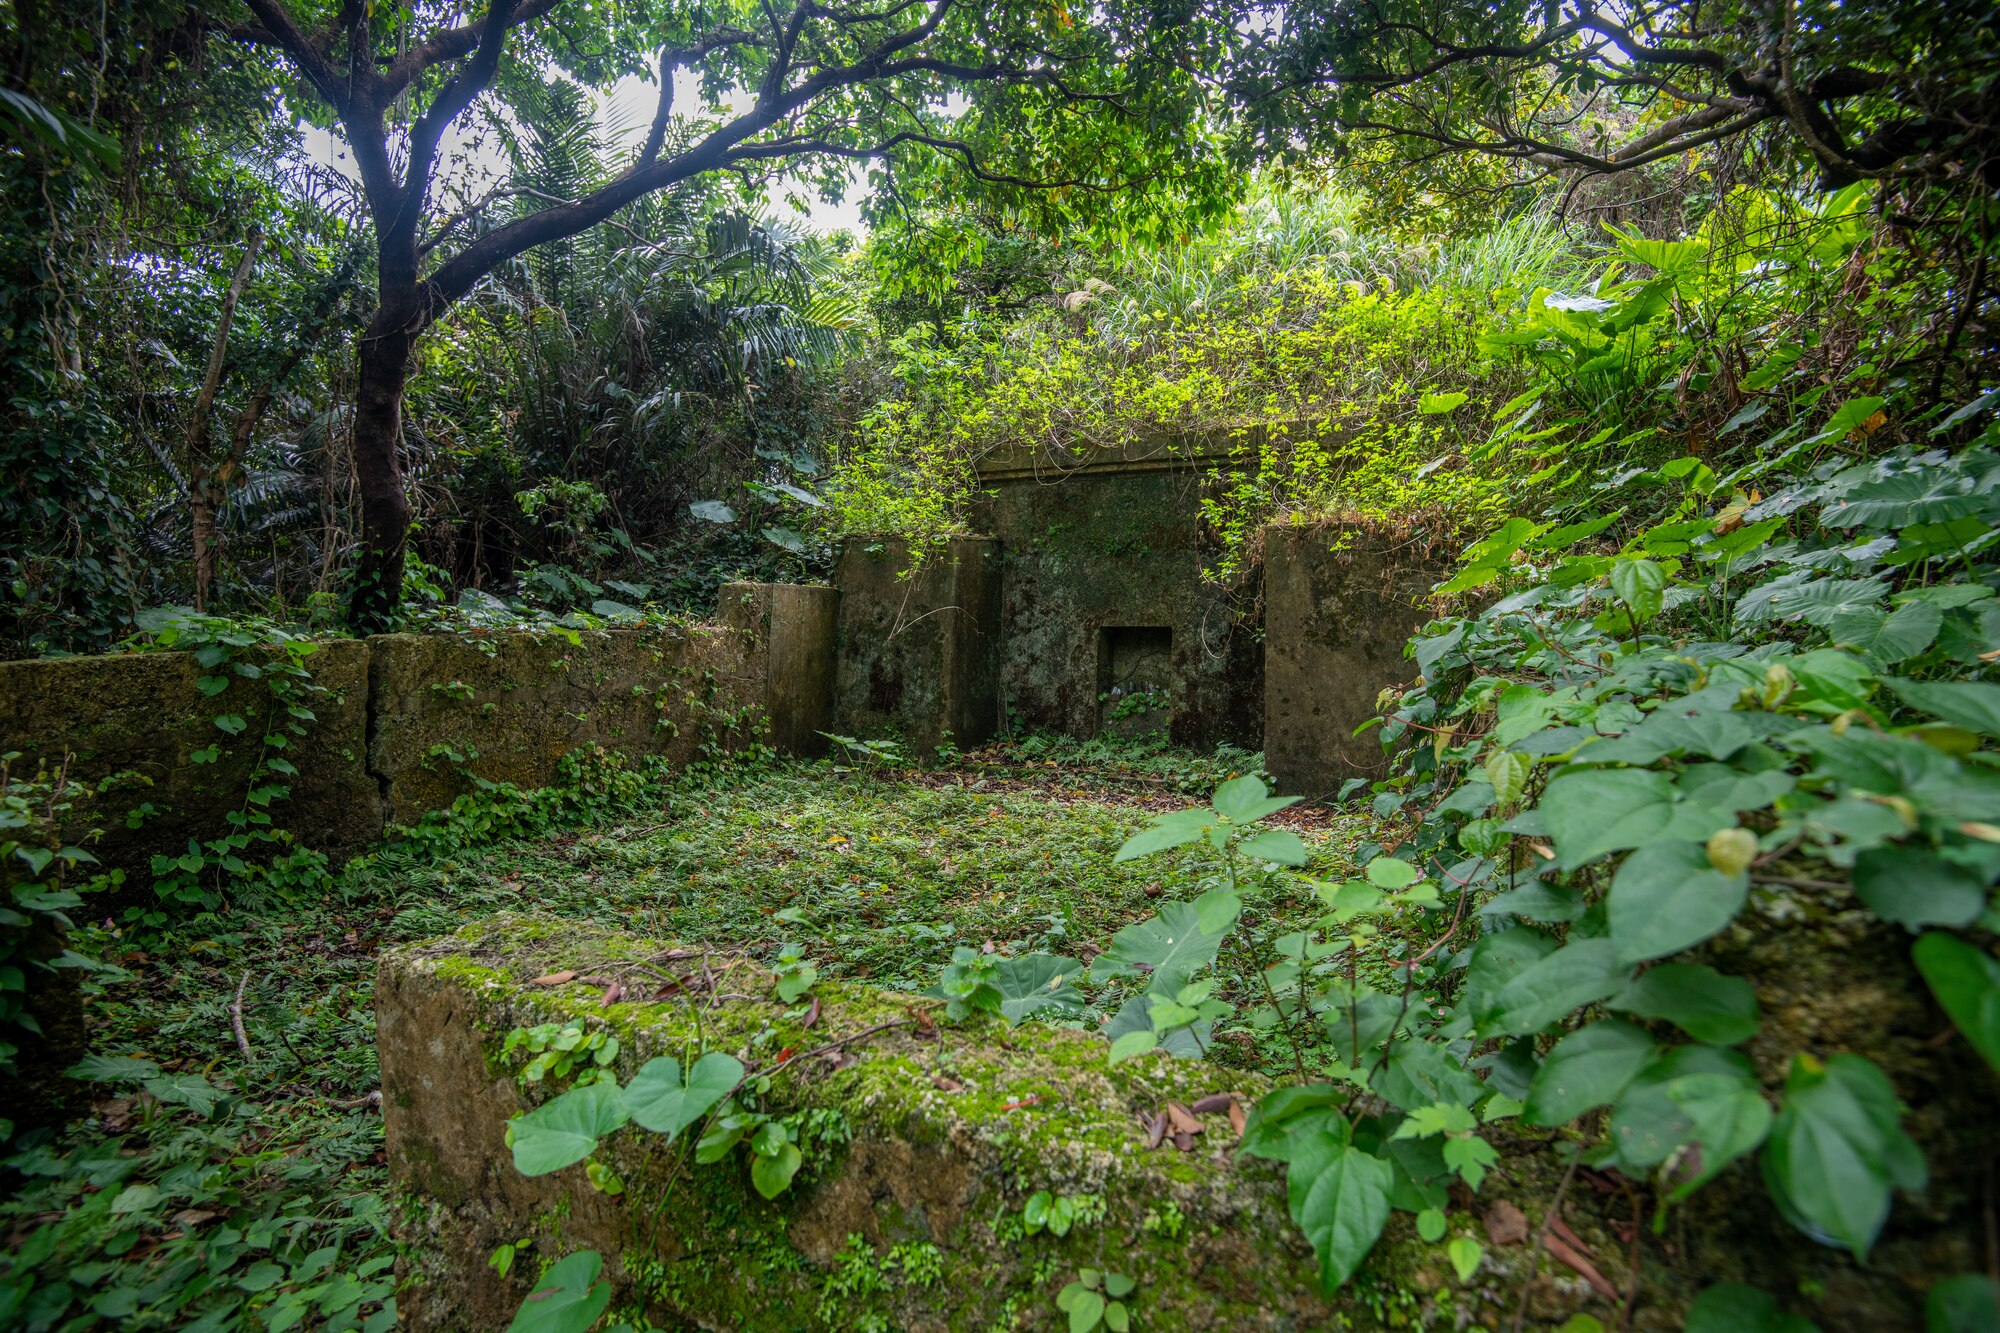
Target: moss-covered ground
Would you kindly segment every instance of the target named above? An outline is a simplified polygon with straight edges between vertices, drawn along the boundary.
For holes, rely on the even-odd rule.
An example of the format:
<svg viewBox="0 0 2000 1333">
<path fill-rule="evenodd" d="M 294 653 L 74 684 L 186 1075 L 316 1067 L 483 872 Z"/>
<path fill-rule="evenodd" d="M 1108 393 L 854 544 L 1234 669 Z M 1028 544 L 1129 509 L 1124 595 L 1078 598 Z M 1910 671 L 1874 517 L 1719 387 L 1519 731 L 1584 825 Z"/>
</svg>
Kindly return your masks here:
<svg viewBox="0 0 2000 1333">
<path fill-rule="evenodd" d="M 101 1065 L 69 1129 L 15 1140 L 0 1218 L 10 1255 L 0 1261 L 0 1325 L 36 1328 L 387 1328 L 392 1252 L 384 1206 L 371 997 L 374 956 L 384 945 L 442 934 L 499 911 L 530 910 L 774 956 L 784 944 L 800 944 L 823 975 L 908 990 L 930 987 L 955 945 L 1088 956 L 1163 900 L 1197 895 L 1218 870 L 1201 852 L 1114 864 L 1116 847 L 1153 812 L 1187 805 L 1255 757 L 1034 740 L 972 754 L 945 770 L 870 773 L 818 762 L 754 766 L 647 790 L 614 817 L 461 848 L 437 839 L 388 847 L 352 865 L 310 902 L 277 893 L 242 897 L 224 912 L 140 941 L 100 925 L 79 930 L 76 947 L 107 965 L 86 985 L 94 1054 L 150 1063 Z M 1357 820 L 1293 815 L 1324 871 L 1339 871 L 1364 828 Z M 1296 890 L 1252 898 L 1251 931 L 1297 930 L 1313 909 Z M 1256 1068 L 1280 1057 L 1249 1030 L 1218 1037 L 1216 1059 Z M 231 1011 L 239 990 L 247 1060 L 232 1035 Z M 1096 992 L 1085 1025 L 1098 1021 L 1119 996 Z M 1228 953 L 1221 970 L 1232 986 L 1248 985 Z"/>
</svg>

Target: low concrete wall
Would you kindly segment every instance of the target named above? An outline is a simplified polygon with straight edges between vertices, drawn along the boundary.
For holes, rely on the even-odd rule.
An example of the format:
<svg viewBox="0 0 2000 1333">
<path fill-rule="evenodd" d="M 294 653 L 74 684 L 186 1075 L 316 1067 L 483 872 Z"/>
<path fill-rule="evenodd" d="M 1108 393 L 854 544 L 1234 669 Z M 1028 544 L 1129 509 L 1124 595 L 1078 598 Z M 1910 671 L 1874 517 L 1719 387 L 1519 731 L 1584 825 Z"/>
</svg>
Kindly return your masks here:
<svg viewBox="0 0 2000 1333">
<path fill-rule="evenodd" d="M 930 1331 L 1056 1326 L 1054 1292 L 1088 1265 L 1136 1278 L 1138 1326 L 1151 1329 L 1305 1330 L 1345 1326 L 1363 1307 L 1355 1295 L 1323 1296 L 1305 1239 L 1289 1221 L 1280 1167 L 1231 1157 L 1228 1117 L 1212 1112 L 1196 1152 L 1149 1146 L 1134 1111 L 1229 1091 L 1254 1098 L 1265 1086 L 1256 1076 L 1195 1061 L 1144 1058 L 1106 1069 L 1104 1040 L 1092 1034 L 987 1021 L 921 1031 L 910 1017 L 919 1000 L 855 985 L 819 984 L 810 1032 L 804 1010 L 775 1001 L 768 972 L 737 964 L 724 1001 L 695 1016 L 685 998 L 604 1006 L 600 971 L 650 993 L 661 969 L 696 968 L 667 944 L 541 917 L 497 917 L 445 939 L 384 954 L 375 989 L 388 1163 L 400 1205 L 392 1209 L 405 1250 L 398 1316 L 409 1330 L 504 1329 L 544 1263 L 581 1248 L 600 1251 L 621 1315 L 638 1307 L 659 1327 L 776 1332 L 865 1326 Z M 616 1034 L 621 1083 L 655 1055 L 686 1060 L 690 1045 L 733 1052 L 753 1066 L 861 1034 L 832 1061 L 802 1057 L 756 1093 L 759 1109 L 774 1116 L 812 1109 L 827 1127 L 788 1192 L 768 1202 L 751 1190 L 744 1150 L 712 1165 L 693 1165 L 653 1135 L 630 1129 L 607 1138 L 596 1153 L 626 1184 L 615 1198 L 591 1188 L 582 1164 L 534 1179 L 519 1174 L 505 1145 L 507 1119 L 533 1102 L 509 1074 L 501 1049 L 510 1028 L 568 1021 Z M 821 1306 L 850 1237 L 881 1255 L 895 1244 L 936 1246 L 936 1277 L 844 1294 L 831 1320 Z M 1020 1237 L 1021 1205 L 1039 1189 L 1102 1197 L 1105 1215 L 1062 1236 Z M 486 1262 L 498 1244 L 530 1239 L 534 1250 L 503 1279 Z M 1443 1284 L 1443 1250 L 1426 1246 L 1430 1284 Z M 530 984 L 530 979 L 569 971 L 572 985 Z M 1156 1217 L 1172 1213 L 1180 1226 L 1163 1231 Z"/>
<path fill-rule="evenodd" d="M 228 830 L 223 814 L 241 806 L 273 698 L 261 681 L 234 678 L 224 693 L 207 697 L 195 685 L 203 671 L 188 652 L 153 652 L 0 663 L 0 752 L 19 751 L 16 772 L 67 764 L 72 777 L 90 784 L 123 772 L 133 774 L 78 814 L 74 837 L 94 826 L 105 832 L 93 851 L 106 865 L 145 873 L 153 855 L 185 853 L 188 842 L 216 838 Z M 361 640 L 323 641 L 306 661 L 315 681 L 326 689 L 307 701 L 316 718 L 285 752 L 298 771 L 278 821 L 304 844 L 339 856 L 354 853 L 381 835 L 379 788 L 367 769 L 370 644 Z M 244 717 L 249 725 L 235 738 L 216 728 L 213 718 L 229 712 Z M 222 752 L 214 763 L 195 764 L 189 756 L 213 744 Z"/>
<path fill-rule="evenodd" d="M 838 618 L 841 595 L 837 588 L 810 585 L 732 584 L 724 586 L 718 598 L 718 616 L 724 623 L 749 635 L 765 654 L 763 707 L 771 726 L 769 742 L 783 753 L 815 756 L 827 752 L 826 733 L 833 729 Z"/>
<path fill-rule="evenodd" d="M 840 589 L 834 730 L 872 740 L 889 732 L 900 736 L 923 756 L 949 736 L 962 747 L 979 743 L 993 736 L 998 722 L 1000 543 L 984 538 L 955 539 L 912 572 L 909 549 L 901 540 L 848 538 L 839 557 L 836 580 Z"/>
<path fill-rule="evenodd" d="M 558 633 L 499 632 L 471 635 L 393 635 L 321 642 L 306 662 L 321 692 L 308 699 L 315 718 L 284 752 L 296 768 L 289 798 L 272 807 L 274 821 L 305 846 L 344 860 L 380 838 L 387 827 L 447 806 L 477 778 L 532 788 L 550 784 L 564 755 L 590 746 L 685 763 L 704 743 L 733 748 L 767 725 L 778 748 L 809 749 L 830 718 L 834 590 L 734 583 L 722 589 L 722 625 Z M 188 652 L 154 652 L 0 663 L 0 752 L 17 751 L 16 772 L 67 765 L 72 777 L 87 784 L 129 773 L 75 815 L 72 839 L 95 827 L 105 834 L 92 849 L 106 867 L 124 869 L 140 893 L 150 880 L 150 859 L 227 833 L 226 815 L 242 804 L 272 698 L 262 682 L 235 678 L 221 695 L 207 696 L 195 684 L 203 672 Z M 223 712 L 245 717 L 246 729 L 232 738 L 213 724 Z M 193 753 L 219 744 L 216 762 L 192 763 Z"/>
<path fill-rule="evenodd" d="M 1445 577 L 1446 562 L 1414 541 L 1354 527 L 1271 525 L 1264 533 L 1265 652 L 1264 761 L 1282 791 L 1328 800 L 1350 778 L 1379 776 L 1385 769 L 1379 740 L 1372 734 L 1355 737 L 1354 730 L 1380 713 L 1376 700 L 1383 687 L 1411 682 L 1416 669 L 1402 652 L 1409 636 L 1430 618 L 1424 604 L 1434 583 Z"/>
</svg>

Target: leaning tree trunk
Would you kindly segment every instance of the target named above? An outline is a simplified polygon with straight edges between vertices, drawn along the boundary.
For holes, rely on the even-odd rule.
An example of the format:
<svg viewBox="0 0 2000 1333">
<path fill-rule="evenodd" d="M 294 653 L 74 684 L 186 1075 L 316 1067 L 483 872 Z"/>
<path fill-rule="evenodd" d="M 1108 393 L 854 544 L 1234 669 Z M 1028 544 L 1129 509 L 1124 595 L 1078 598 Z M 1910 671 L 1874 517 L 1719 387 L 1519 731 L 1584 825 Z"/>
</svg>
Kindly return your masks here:
<svg viewBox="0 0 2000 1333">
<path fill-rule="evenodd" d="M 379 633 L 390 627 L 401 596 L 410 513 L 400 461 L 402 401 L 417 324 L 411 304 L 386 301 L 361 338 L 358 351 L 358 381 L 354 423 L 353 458 L 361 504 L 361 551 L 349 597 L 347 620 L 358 633 Z"/>
</svg>

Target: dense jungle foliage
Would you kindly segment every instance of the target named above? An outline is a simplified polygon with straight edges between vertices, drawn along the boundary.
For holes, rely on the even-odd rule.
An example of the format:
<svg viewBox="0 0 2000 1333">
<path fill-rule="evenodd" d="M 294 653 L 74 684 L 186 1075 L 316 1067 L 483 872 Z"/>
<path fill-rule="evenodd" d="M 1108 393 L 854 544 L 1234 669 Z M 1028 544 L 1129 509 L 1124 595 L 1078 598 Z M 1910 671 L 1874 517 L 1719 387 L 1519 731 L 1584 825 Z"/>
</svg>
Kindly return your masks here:
<svg viewBox="0 0 2000 1333">
<path fill-rule="evenodd" d="M 1242 1127 L 1241 1152 L 1278 1161 L 1329 1290 L 1352 1281 L 1398 1212 L 1469 1282 L 1485 1251 L 1465 1208 L 1502 1154 L 1547 1150 L 1644 1200 L 1654 1234 L 1708 1198 L 1753 1195 L 1852 1274 L 1898 1242 L 1928 1246 L 1896 1316 L 1940 1333 L 2000 1326 L 1990 1108 L 2000 1051 L 2000 334 L 1995 315 L 2000 36 L 1986 8 L 1952 3 L 1536 5 L 1397 3 L 821 6 L 547 3 L 66 6 L 0 2 L 0 656 L 192 651 L 218 734 L 188 762 L 251 757 L 231 832 L 115 885 L 71 829 L 94 795 L 59 769 L 0 760 L 0 1064 L 49 975 L 81 974 L 97 1032 L 92 1119 L 7 1136 L 0 1323 L 42 1328 L 386 1328 L 395 1318 L 365 971 L 372 950 L 511 903 L 530 880 L 557 912 L 741 942 L 788 1004 L 840 973 L 929 992 L 949 1021 L 1057 1022 L 1104 1034 L 1110 1062 L 1205 1054 L 1279 1079 Z M 708 613 L 723 580 L 820 581 L 846 537 L 903 536 L 921 554 L 975 524 L 983 456 L 1028 446 L 1057 473 L 1097 446 L 1156 436 L 1235 445 L 1202 494 L 1208 572 L 1254 617 L 1262 531 L 1281 522 L 1461 553 L 1376 720 L 1387 776 L 1351 783 L 1332 831 L 1293 829 L 1250 756 L 1143 756 L 1037 738 L 957 762 L 958 781 L 1070 774 L 1104 803 L 943 793 L 890 738 L 859 738 L 833 769 L 710 754 L 681 774 L 580 758 L 543 794 L 489 785 L 342 870 L 284 831 L 292 740 L 314 724 L 316 643 L 361 630 L 579 629 Z M 717 1050 L 619 1075 L 587 1033 L 517 1033 L 545 1099 L 512 1129 L 514 1164 L 533 1175 L 583 1163 L 614 1193 L 595 1146 L 630 1124 L 776 1198 L 814 1170 L 800 1124 L 759 1109 L 768 1076 Z M 1690 1329 L 1801 1329 L 1849 1318 L 1811 1284 L 1763 1292 L 1756 1254 L 1684 1311 Z M 1829 1032 L 1805 983 L 1853 967 L 1910 979 L 1936 1034 Z M 596 1255 L 551 1256 L 518 1330 L 578 1333 L 616 1320 Z M 1072 1331 L 1146 1325 L 1128 1279 L 1088 1269 L 1055 1296 Z M 822 232 L 787 199 L 863 195 L 860 225 Z M 813 850 L 866 836 L 866 888 Z M 1120 796 L 1133 783 L 1202 800 L 1168 812 Z M 242 1031 L 245 986 L 266 968 L 271 990 Z M 991 864 L 937 852 L 940 827 Z"/>
</svg>

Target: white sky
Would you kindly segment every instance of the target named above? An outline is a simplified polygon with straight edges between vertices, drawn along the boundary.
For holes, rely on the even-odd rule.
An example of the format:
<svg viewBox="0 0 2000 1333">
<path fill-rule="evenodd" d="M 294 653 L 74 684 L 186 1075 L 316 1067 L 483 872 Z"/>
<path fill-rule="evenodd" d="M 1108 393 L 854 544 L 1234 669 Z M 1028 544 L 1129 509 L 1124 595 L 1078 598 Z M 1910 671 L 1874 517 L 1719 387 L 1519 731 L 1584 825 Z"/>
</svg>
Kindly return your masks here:
<svg viewBox="0 0 2000 1333">
<path fill-rule="evenodd" d="M 825 233 L 845 227 L 859 235 L 866 231 L 858 206 L 865 187 L 864 168 L 858 163 L 849 173 L 852 183 L 843 202 L 832 205 L 819 198 L 816 189 L 795 177 L 778 179 L 769 190 L 767 208 L 776 217 L 795 221 L 802 217 L 811 228 Z M 449 211 L 447 185 L 469 185 L 474 192 L 506 170 L 499 147 L 480 143 L 468 126 L 469 118 L 462 118 L 441 146 L 441 165 L 432 194 L 433 211 Z M 599 126 L 630 141 L 618 145 L 630 152 L 650 124 L 657 105 L 657 83 L 631 75 L 596 97 Z M 753 97 L 747 89 L 737 89 L 719 107 L 705 108 L 696 77 L 684 70 L 676 73 L 674 106 L 676 119 L 686 119 L 703 110 L 732 115 L 748 109 Z M 305 125 L 302 129 L 305 157 L 358 183 L 345 143 L 329 131 Z"/>
</svg>

